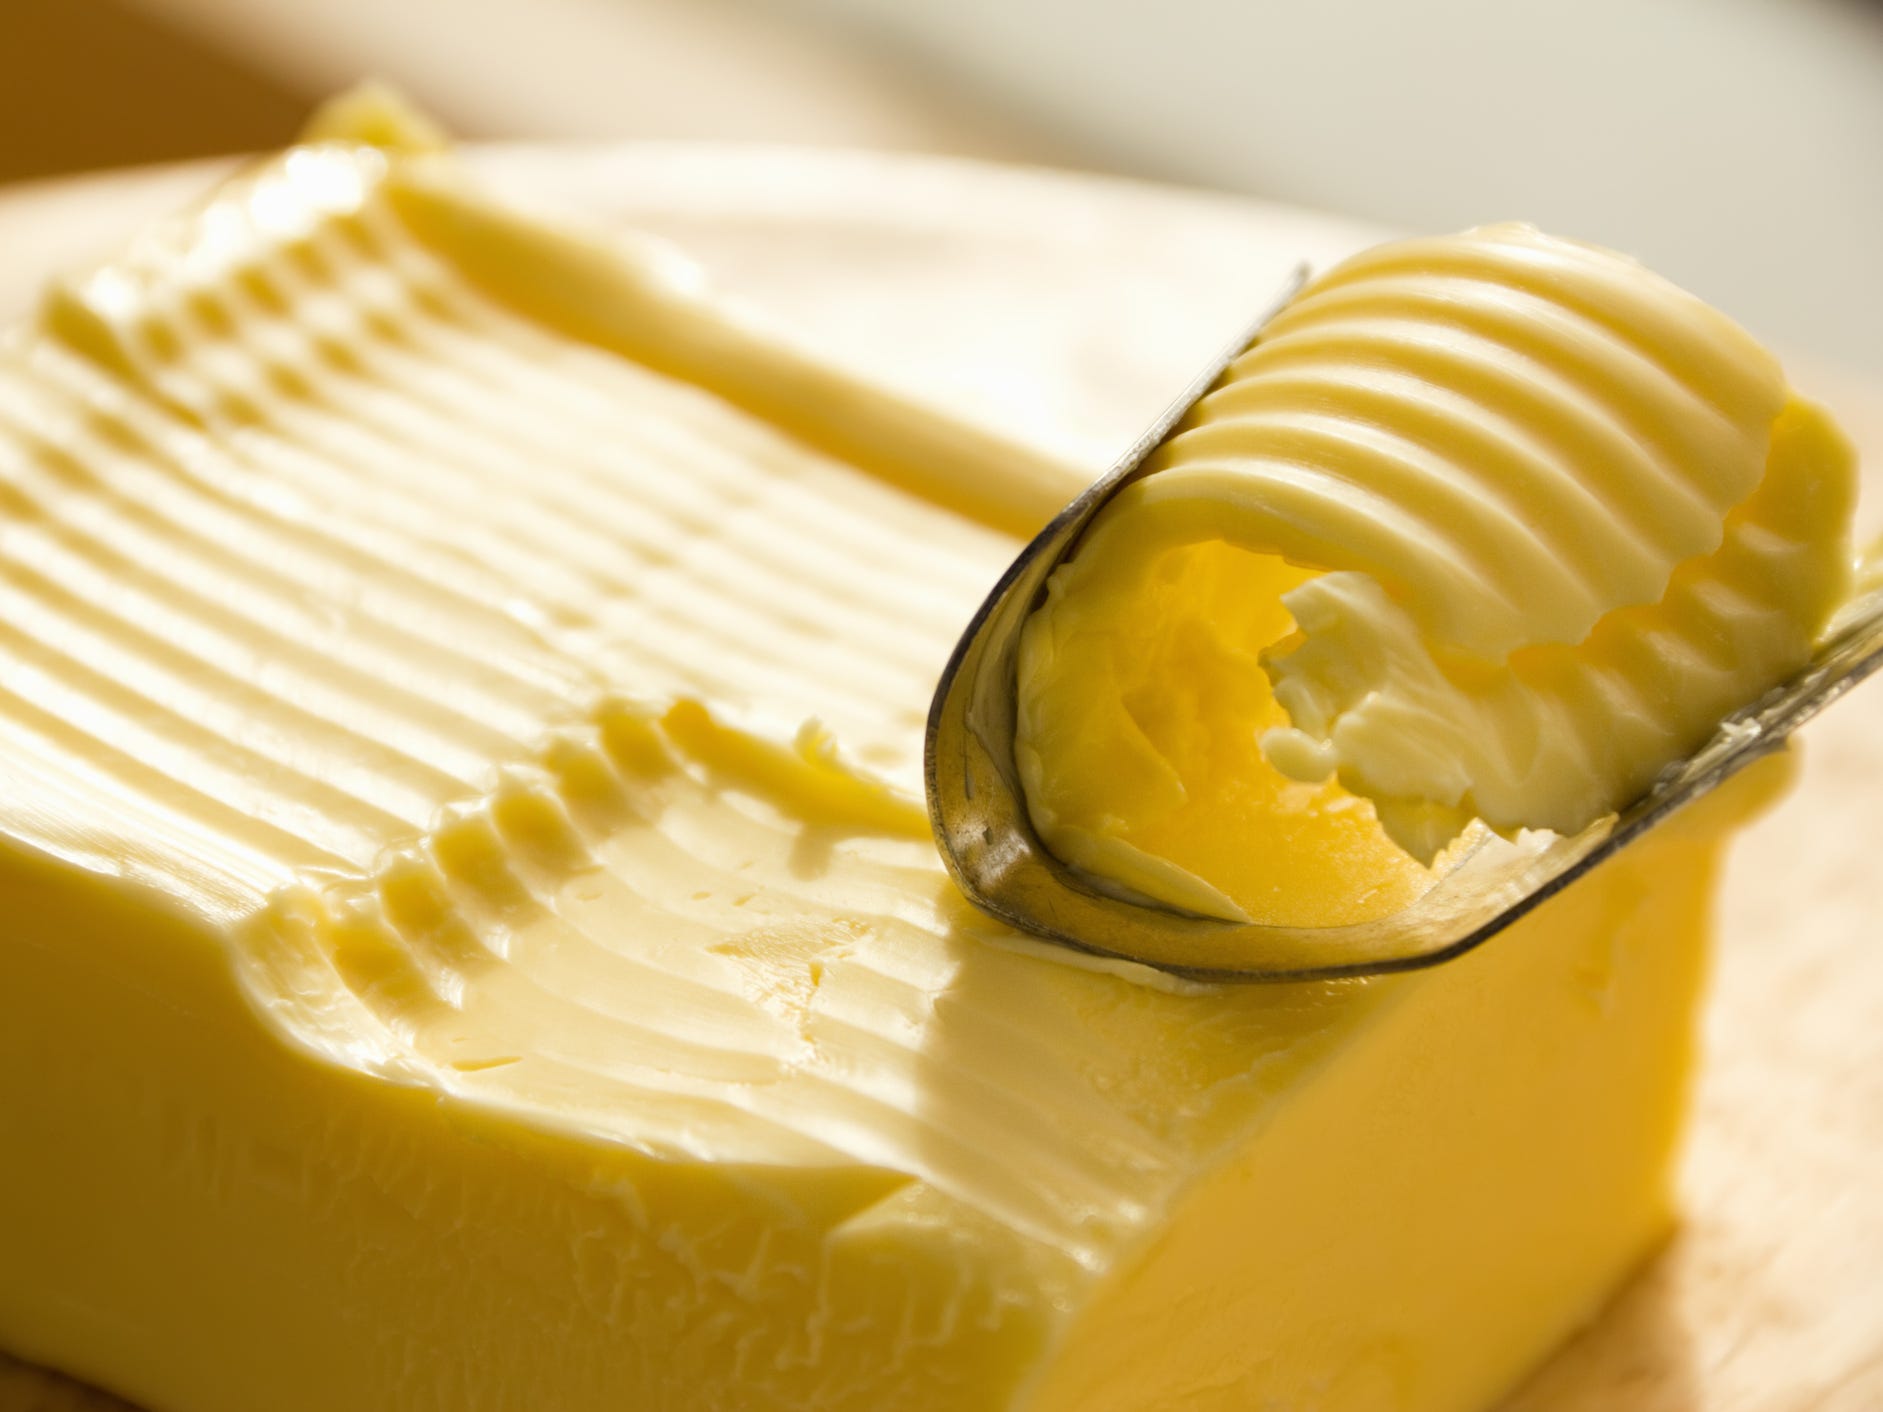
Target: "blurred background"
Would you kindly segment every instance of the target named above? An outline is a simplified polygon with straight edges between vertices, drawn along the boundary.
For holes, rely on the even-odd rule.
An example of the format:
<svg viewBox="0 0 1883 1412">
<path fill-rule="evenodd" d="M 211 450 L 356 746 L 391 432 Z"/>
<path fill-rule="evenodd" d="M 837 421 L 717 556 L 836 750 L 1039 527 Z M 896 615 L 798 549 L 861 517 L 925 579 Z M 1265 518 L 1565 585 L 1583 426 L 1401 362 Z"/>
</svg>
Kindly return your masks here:
<svg viewBox="0 0 1883 1412">
<path fill-rule="evenodd" d="M 1631 251 L 1726 308 L 1764 337 L 1874 383 L 1883 374 L 1883 3 L 1872 0 L 1322 0 L 730 0 L 0 0 L 0 182 L 280 144 L 318 98 L 369 73 L 396 82 L 463 136 L 533 139 L 696 138 L 919 150 L 1092 169 L 1240 191 L 1419 231 L 1513 217 Z"/>
</svg>

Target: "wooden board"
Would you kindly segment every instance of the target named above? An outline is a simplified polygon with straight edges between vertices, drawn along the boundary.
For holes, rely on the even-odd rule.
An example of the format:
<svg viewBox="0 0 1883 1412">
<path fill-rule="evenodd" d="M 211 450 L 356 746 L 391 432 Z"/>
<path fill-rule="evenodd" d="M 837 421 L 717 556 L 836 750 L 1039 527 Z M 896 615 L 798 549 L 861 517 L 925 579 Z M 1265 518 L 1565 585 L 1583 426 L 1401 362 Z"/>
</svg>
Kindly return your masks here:
<svg viewBox="0 0 1883 1412">
<path fill-rule="evenodd" d="M 1382 234 L 1362 226 L 1286 208 L 1118 181 L 939 160 L 729 147 L 636 146 L 573 151 L 485 150 L 477 157 L 493 177 L 608 220 L 661 232 L 695 253 L 721 284 L 840 359 L 1098 471 L 1263 303 L 1297 259 L 1323 263 Z M 1721 956 L 1706 1029 L 1708 1051 L 1685 1173 L 1687 1228 L 1597 1322 L 1547 1365 L 1509 1405 L 1510 1412 L 1869 1412 L 1883 1408 L 1883 895 L 1883 866 L 1871 860 L 1883 813 L 1883 685 L 1869 688 L 1811 727 L 1801 787 L 1739 842 L 1721 902 Z M 48 271 L 109 246 L 143 219 L 187 199 L 216 169 L 204 166 L 0 193 L 0 313 L 16 314 Z M 1795 381 L 1832 404 L 1869 454 L 1867 526 L 1883 520 L 1883 389 L 1792 361 Z M 101 1412 L 121 1405 L 0 1357 L 0 1412 Z"/>
</svg>

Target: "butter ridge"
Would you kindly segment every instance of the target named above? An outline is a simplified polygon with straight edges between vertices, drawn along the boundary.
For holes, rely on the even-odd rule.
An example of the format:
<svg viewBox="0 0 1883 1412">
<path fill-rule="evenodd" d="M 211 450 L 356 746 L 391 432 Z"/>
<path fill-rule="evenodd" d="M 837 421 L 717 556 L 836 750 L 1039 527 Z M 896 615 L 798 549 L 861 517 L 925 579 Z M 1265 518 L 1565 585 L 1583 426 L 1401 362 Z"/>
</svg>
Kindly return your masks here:
<svg viewBox="0 0 1883 1412">
<path fill-rule="evenodd" d="M 1160 554 L 1220 542 L 1309 572 L 1278 594 L 1294 625 L 1259 654 L 1285 720 L 1255 723 L 1268 764 L 1302 784 L 1330 782 L 1370 803 L 1390 838 L 1428 868 L 1475 819 L 1508 834 L 1530 827 L 1574 834 L 1638 796 L 1665 766 L 1701 745 L 1721 717 L 1801 668 L 1848 587 L 1854 454 L 1825 412 L 1793 395 L 1776 360 L 1719 312 L 1615 253 L 1507 224 L 1365 251 L 1316 280 L 1284 308 L 1097 519 L 1025 633 L 1020 669 L 1020 760 L 1032 811 L 1047 843 L 1089 870 L 1150 883 L 1153 894 L 1194 908 L 1213 886 L 1131 843 L 1130 802 L 1073 801 L 1057 742 L 1075 737 L 1073 697 L 1113 691 L 1103 632 L 1074 620 L 1119 595 L 1106 576 L 1147 575 Z M 1232 899 L 1207 911 L 1246 917 Z"/>
</svg>

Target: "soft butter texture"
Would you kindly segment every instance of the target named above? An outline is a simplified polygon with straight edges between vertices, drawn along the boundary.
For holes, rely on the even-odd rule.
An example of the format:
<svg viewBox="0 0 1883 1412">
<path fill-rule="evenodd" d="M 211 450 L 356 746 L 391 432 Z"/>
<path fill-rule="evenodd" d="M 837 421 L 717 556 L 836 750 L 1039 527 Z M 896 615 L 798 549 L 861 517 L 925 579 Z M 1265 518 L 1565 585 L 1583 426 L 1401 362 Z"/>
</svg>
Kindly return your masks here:
<svg viewBox="0 0 1883 1412">
<path fill-rule="evenodd" d="M 1574 833 L 1639 795 L 1665 766 L 1696 748 L 1725 715 L 1799 669 L 1850 583 L 1853 452 L 1823 411 L 1792 394 L 1776 361 L 1732 321 L 1624 257 L 1512 224 L 1373 248 L 1316 280 L 1285 308 L 1096 522 L 1027 626 L 1020 668 L 1020 760 L 1034 820 L 1051 848 L 1076 864 L 1192 910 L 1255 920 L 1300 921 L 1297 891 L 1279 900 L 1254 887 L 1230 850 L 1272 857 L 1263 880 L 1319 873 L 1313 858 L 1291 859 L 1287 828 L 1260 817 L 1282 799 L 1334 822 L 1380 881 L 1343 919 L 1383 914 L 1422 884 L 1425 869 L 1366 844 L 1371 814 L 1411 860 L 1428 867 L 1475 818 L 1506 834 L 1529 827 Z M 1223 758 L 1254 783 L 1223 785 Z M 1106 778 L 1093 768 L 1102 757 L 1129 762 Z"/>
<path fill-rule="evenodd" d="M 797 356 L 701 292 L 684 261 L 513 210 L 478 192 L 444 156 L 377 150 L 330 122 L 325 141 L 257 167 L 111 264 L 64 284 L 0 352 L 0 1345 L 170 1412 L 1150 1412 L 1482 1408 L 1582 1319 L 1664 1232 L 1717 837 L 1748 799 L 1727 795 L 1614 864 L 1483 953 L 1431 974 L 1360 983 L 1212 991 L 1026 944 L 973 916 L 935 859 L 915 793 L 924 706 L 957 629 L 1026 534 L 1077 488 L 1074 474 Z M 1367 841 L 1356 865 L 1289 903 L 1308 910 L 1362 884 Z"/>
</svg>

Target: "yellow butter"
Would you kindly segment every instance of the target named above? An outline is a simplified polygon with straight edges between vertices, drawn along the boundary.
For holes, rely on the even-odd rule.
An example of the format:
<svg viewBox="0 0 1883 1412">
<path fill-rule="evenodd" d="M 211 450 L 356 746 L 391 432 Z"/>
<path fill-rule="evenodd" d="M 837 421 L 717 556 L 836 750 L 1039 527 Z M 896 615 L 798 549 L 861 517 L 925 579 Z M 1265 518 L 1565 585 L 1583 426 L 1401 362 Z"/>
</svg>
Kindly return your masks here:
<svg viewBox="0 0 1883 1412">
<path fill-rule="evenodd" d="M 1099 518 L 1027 627 L 1020 665 L 1020 763 L 1034 819 L 1048 845 L 1071 862 L 1192 910 L 1275 921 L 1313 921 L 1294 880 L 1324 872 L 1311 855 L 1328 841 L 1376 883 L 1338 921 L 1386 913 L 1422 884 L 1424 871 L 1366 844 L 1363 799 L 1398 846 L 1427 866 L 1471 822 L 1574 833 L 1640 794 L 1662 768 L 1697 747 L 1725 715 L 1799 669 L 1849 585 L 1853 452 L 1826 415 L 1790 392 L 1775 360 L 1729 320 L 1626 258 L 1513 225 L 1369 250 L 1316 280 L 1282 312 Z"/>
<path fill-rule="evenodd" d="M 1423 1412 L 1489 1406 L 1664 1234 L 1717 836 L 1751 797 L 1724 795 L 1534 916 L 1504 942 L 1438 972 L 1370 982 L 1217 991 L 1040 947 L 986 925 L 956 897 L 923 832 L 916 788 L 922 717 L 934 675 L 985 586 L 1076 481 L 1069 473 L 794 355 L 700 294 L 682 265 L 496 204 L 438 157 L 329 141 L 264 164 L 111 264 L 64 284 L 0 356 L 0 1346 L 173 1412 L 622 1412 L 1241 1412 L 1251 1406 Z"/>
</svg>

